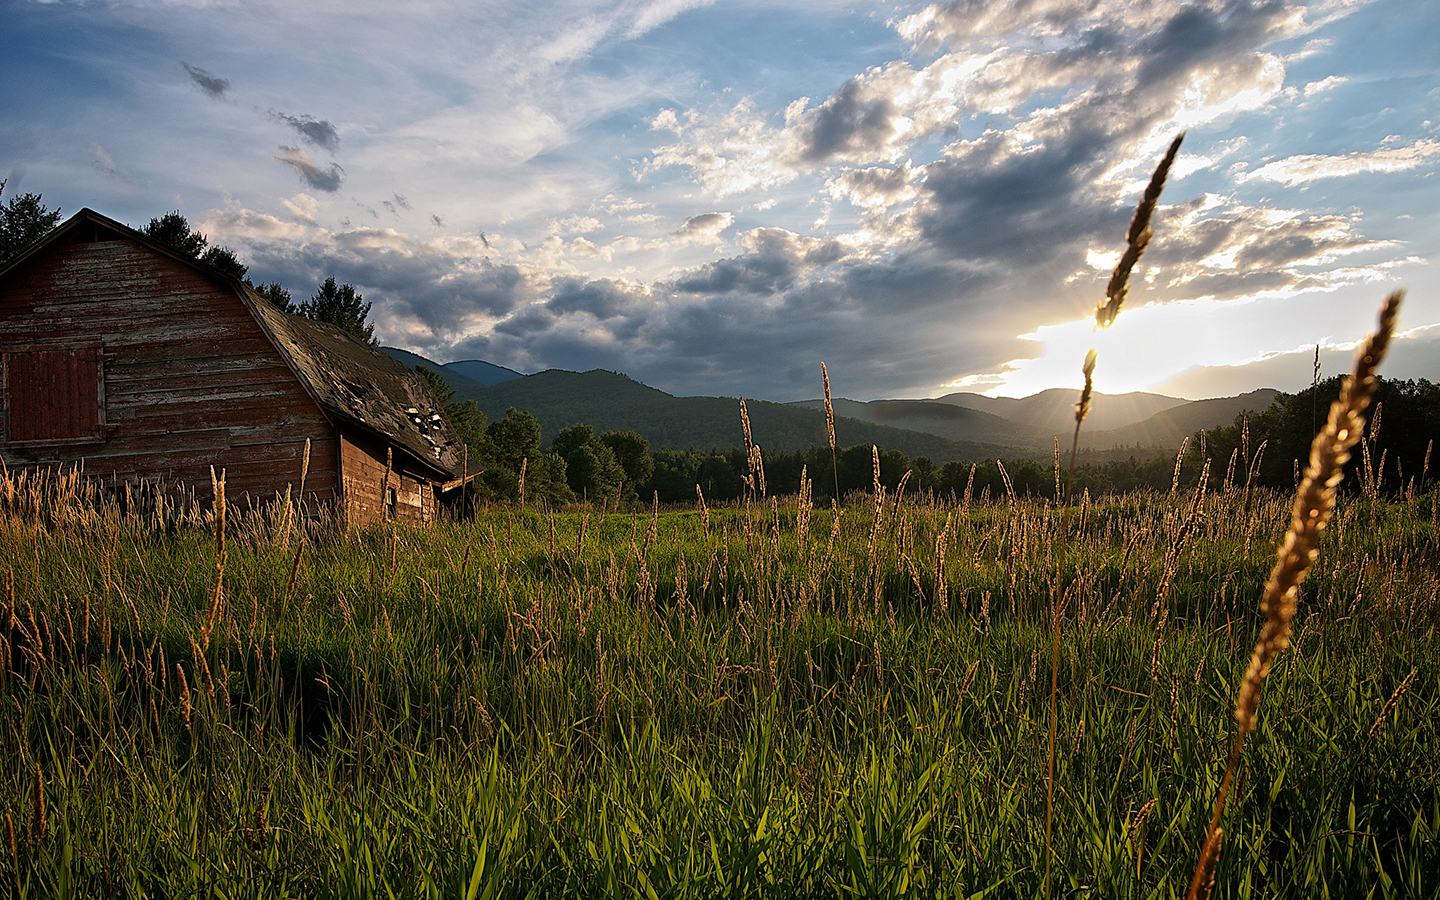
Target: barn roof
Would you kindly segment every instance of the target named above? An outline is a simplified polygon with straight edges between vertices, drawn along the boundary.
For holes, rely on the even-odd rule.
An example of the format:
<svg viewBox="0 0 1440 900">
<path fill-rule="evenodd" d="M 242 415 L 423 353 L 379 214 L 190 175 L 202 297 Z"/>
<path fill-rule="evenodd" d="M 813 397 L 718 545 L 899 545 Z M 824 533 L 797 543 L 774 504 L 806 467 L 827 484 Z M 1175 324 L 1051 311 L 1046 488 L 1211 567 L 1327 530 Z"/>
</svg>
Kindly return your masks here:
<svg viewBox="0 0 1440 900">
<path fill-rule="evenodd" d="M 466 465 L 465 447 L 440 408 L 425 378 L 382 351 L 360 342 L 334 326 L 285 313 L 244 285 L 240 286 L 260 322 L 326 411 L 408 450 L 412 456 L 451 478 L 459 477 Z M 479 466 L 470 465 L 470 473 L 480 472 Z"/>
<path fill-rule="evenodd" d="M 236 291 L 261 328 L 289 364 L 305 388 L 330 417 L 348 422 L 399 448 L 435 472 L 454 480 L 467 468 L 466 449 L 439 406 L 425 378 L 382 351 L 354 339 L 336 327 L 283 312 L 243 282 L 154 241 L 142 233 L 87 208 L 81 210 L 41 240 L 0 267 L 0 279 L 56 244 L 119 238 L 134 241 L 186 265 L 192 266 Z M 469 473 L 479 473 L 480 467 L 469 461 Z"/>
</svg>

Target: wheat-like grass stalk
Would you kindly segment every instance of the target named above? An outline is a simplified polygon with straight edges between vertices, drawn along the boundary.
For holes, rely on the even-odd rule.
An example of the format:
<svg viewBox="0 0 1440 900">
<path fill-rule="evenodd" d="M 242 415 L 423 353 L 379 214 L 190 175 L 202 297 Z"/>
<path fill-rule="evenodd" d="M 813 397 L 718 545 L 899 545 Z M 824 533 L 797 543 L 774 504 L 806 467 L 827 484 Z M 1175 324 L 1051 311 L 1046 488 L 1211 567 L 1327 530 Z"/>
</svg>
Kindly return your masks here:
<svg viewBox="0 0 1440 900">
<path fill-rule="evenodd" d="M 1391 696 L 1383 708 L 1367 734 L 1367 738 L 1372 738 L 1382 727 L 1399 700 L 1408 690 L 1418 671 L 1418 667 L 1415 667 Z"/>
<path fill-rule="evenodd" d="M 1112 273 L 1106 292 L 1106 301 L 1098 305 L 1095 314 L 1097 328 L 1105 328 L 1111 325 L 1121 309 L 1128 292 L 1128 280 L 1132 270 L 1145 250 L 1152 236 L 1150 222 L 1172 165 L 1185 136 L 1183 131 L 1174 138 L 1164 157 L 1156 169 L 1133 215 L 1127 235 L 1127 247 Z"/>
<path fill-rule="evenodd" d="M 1238 694 L 1235 713 L 1238 730 L 1207 830 L 1207 836 L 1187 896 L 1188 900 L 1207 900 L 1213 885 L 1222 834 L 1220 822 L 1246 735 L 1254 729 L 1263 684 L 1276 656 L 1288 646 L 1299 586 L 1318 553 L 1318 544 L 1335 506 L 1338 486 L 1354 445 L 1363 435 L 1366 411 L 1376 387 L 1375 372 L 1391 340 L 1403 291 L 1390 294 L 1382 305 L 1377 330 L 1360 345 L 1353 370 L 1330 409 L 1327 422 L 1314 439 L 1309 460 L 1292 509 L 1292 518 L 1264 592 L 1261 608 L 1266 618 Z"/>
<path fill-rule="evenodd" d="M 837 446 L 835 431 L 835 418 L 827 366 L 822 360 L 821 364 L 824 402 L 826 417 L 827 433 L 832 459 L 832 472 L 834 476 L 835 500 L 837 507 L 841 498 L 838 483 L 838 469 Z"/>
<path fill-rule="evenodd" d="M 37 762 L 34 767 L 34 774 L 31 813 L 31 836 L 34 843 L 39 844 L 44 840 L 48 832 L 48 824 L 41 766 Z"/>
<path fill-rule="evenodd" d="M 225 470 L 221 469 L 218 478 L 212 465 L 211 469 L 212 489 L 214 500 L 214 518 L 217 547 L 215 581 L 212 589 L 207 621 L 202 633 L 202 642 L 207 650 L 211 635 L 221 615 L 224 602 L 224 574 L 227 553 L 226 546 L 226 524 L 227 508 L 225 492 Z"/>
</svg>

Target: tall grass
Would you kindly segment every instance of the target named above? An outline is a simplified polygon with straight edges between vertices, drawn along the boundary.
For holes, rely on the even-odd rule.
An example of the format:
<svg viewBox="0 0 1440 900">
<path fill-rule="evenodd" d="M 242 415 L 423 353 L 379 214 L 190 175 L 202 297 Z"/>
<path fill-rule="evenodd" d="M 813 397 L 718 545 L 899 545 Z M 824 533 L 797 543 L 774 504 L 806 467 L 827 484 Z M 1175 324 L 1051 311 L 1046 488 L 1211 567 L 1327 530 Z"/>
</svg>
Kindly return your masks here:
<svg viewBox="0 0 1440 900">
<path fill-rule="evenodd" d="M 1046 782 L 1054 784 L 1056 894 L 1147 898 L 1182 894 L 1202 844 L 1231 736 L 1228 708 L 1242 682 L 1272 551 L 1286 526 L 1286 499 L 1257 489 L 1244 517 L 1240 493 L 1095 498 L 1080 516 L 1016 496 L 949 504 L 878 495 L 869 508 L 815 509 L 767 498 L 739 506 L 623 512 L 494 508 L 470 522 L 345 534 L 325 521 L 231 499 L 219 604 L 206 646 L 220 550 L 214 523 L 196 507 L 156 514 L 68 473 L 12 476 L 0 485 L 0 756 L 7 845 L 0 849 L 0 880 L 14 896 L 957 896 L 1036 896 L 1044 879 Z M 1294 617 L 1295 638 L 1267 681 L 1273 703 L 1254 731 L 1235 786 L 1216 896 L 1426 896 L 1437 891 L 1440 739 L 1434 659 L 1440 604 L 1440 537 L 1434 492 L 1399 503 L 1341 498 Z M 1054 780 L 1046 779 L 1050 684 L 1060 710 Z M 1055 633 L 1050 588 L 1058 570 L 1071 588 Z"/>
</svg>

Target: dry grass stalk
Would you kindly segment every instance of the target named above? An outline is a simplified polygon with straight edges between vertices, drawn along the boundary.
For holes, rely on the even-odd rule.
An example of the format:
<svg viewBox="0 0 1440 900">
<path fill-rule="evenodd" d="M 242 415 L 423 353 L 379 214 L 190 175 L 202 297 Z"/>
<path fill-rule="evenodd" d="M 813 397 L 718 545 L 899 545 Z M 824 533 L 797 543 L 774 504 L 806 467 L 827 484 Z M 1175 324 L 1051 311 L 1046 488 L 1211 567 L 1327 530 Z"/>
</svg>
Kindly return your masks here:
<svg viewBox="0 0 1440 900">
<path fill-rule="evenodd" d="M 380 500 L 382 522 L 389 517 L 389 500 L 390 482 L 393 469 L 393 448 L 387 446 L 386 459 L 386 465 L 383 478 Z"/>
<path fill-rule="evenodd" d="M 1141 867 L 1143 856 L 1143 846 L 1138 842 L 1145 822 L 1158 803 L 1158 798 L 1151 798 L 1137 813 L 1128 831 L 1127 839 L 1136 855 L 1136 878 L 1140 877 Z"/>
<path fill-rule="evenodd" d="M 1152 236 L 1150 221 L 1171 167 L 1185 136 L 1183 132 L 1174 138 L 1164 157 L 1156 169 L 1133 215 L 1127 235 L 1127 247 L 1112 273 L 1106 292 L 1106 301 L 1098 305 L 1095 314 L 1097 327 L 1105 328 L 1111 325 L 1121 309 L 1128 292 L 1128 280 L 1132 270 L 1145 250 Z"/>
<path fill-rule="evenodd" d="M 835 419 L 830 386 L 826 364 L 822 360 L 821 364 L 824 401 L 824 406 L 826 414 L 827 434 L 832 457 L 832 472 L 834 476 L 835 495 L 835 501 L 838 507 L 840 497 L 838 478 L 837 444 L 835 433 Z"/>
<path fill-rule="evenodd" d="M 1333 512 L 1338 488 L 1354 444 L 1362 438 L 1365 425 L 1364 415 L 1376 388 L 1375 372 L 1391 340 L 1403 292 L 1392 292 L 1383 303 L 1377 330 L 1360 345 L 1353 370 L 1330 409 L 1328 419 L 1312 443 L 1310 459 L 1292 509 L 1292 518 L 1264 593 L 1262 608 L 1266 618 L 1237 697 L 1235 716 L 1239 727 L 1207 831 L 1205 844 L 1187 895 L 1188 900 L 1206 900 L 1213 885 L 1221 832 L 1220 821 L 1246 735 L 1254 729 L 1262 685 L 1276 656 L 1288 647 L 1299 585 L 1317 556 L 1319 540 Z"/>
<path fill-rule="evenodd" d="M 212 465 L 211 470 L 216 538 L 218 547 L 217 552 L 215 581 L 212 589 L 207 621 L 202 633 L 202 643 L 207 650 L 211 635 L 220 618 L 224 600 L 224 572 L 226 560 L 226 545 L 225 540 L 227 507 L 225 493 L 225 472 L 222 468 L 218 478 Z"/>
<path fill-rule="evenodd" d="M 1084 377 L 1084 386 L 1079 400 L 1076 405 L 1076 423 L 1072 441 L 1072 446 L 1064 505 L 1070 505 L 1073 488 L 1074 475 L 1078 450 L 1078 440 L 1082 424 L 1089 412 L 1093 390 L 1093 373 L 1096 367 L 1097 357 L 1096 351 L 1092 347 L 1087 354 L 1082 369 Z"/>
<path fill-rule="evenodd" d="M 1254 457 L 1251 459 L 1248 471 L 1243 504 L 1242 521 L 1248 521 L 1253 495 L 1253 485 L 1259 469 L 1262 457 L 1268 443 L 1267 440 L 1262 442 L 1256 450 Z"/>
<path fill-rule="evenodd" d="M 1407 692 L 1410 685 L 1418 672 L 1418 667 L 1413 669 L 1388 700 L 1366 736 L 1372 739 L 1383 725 L 1401 697 Z"/>
<path fill-rule="evenodd" d="M 523 457 L 518 475 L 518 500 L 519 506 L 523 508 L 525 504 L 525 485 L 526 473 L 528 466 L 528 457 Z"/>
<path fill-rule="evenodd" d="M 1152 236 L 1150 222 L 1172 165 L 1185 135 L 1183 131 L 1174 138 L 1166 154 L 1154 172 L 1134 213 L 1127 235 L 1127 247 L 1112 273 L 1106 289 L 1106 300 L 1098 305 L 1095 314 L 1096 328 L 1108 328 L 1117 317 L 1127 295 L 1130 274 L 1146 248 Z M 1087 355 L 1082 371 L 1085 377 L 1085 386 L 1076 409 L 1076 426 L 1073 440 L 1067 503 L 1073 487 L 1073 478 L 1080 428 L 1089 411 L 1096 357 L 1093 348 Z"/>
<path fill-rule="evenodd" d="M 20 865 L 18 857 L 18 851 L 13 821 L 10 814 L 6 812 L 5 817 L 6 842 L 11 855 L 16 889 L 15 896 L 20 896 L 22 892 L 19 880 Z"/>
<path fill-rule="evenodd" d="M 836 447 L 834 412 L 828 375 L 826 364 L 822 360 L 821 364 L 827 431 L 830 449 L 834 452 Z"/>
<path fill-rule="evenodd" d="M 34 769 L 34 777 L 31 814 L 31 836 L 33 841 L 38 844 L 44 840 L 48 830 L 48 825 L 44 792 L 44 786 L 41 768 L 37 762 Z"/>
<path fill-rule="evenodd" d="M 1058 436 L 1053 439 L 1054 444 L 1053 453 L 1054 498 L 1057 505 L 1064 499 L 1062 493 L 1060 475 L 1060 453 L 1058 441 Z"/>
<path fill-rule="evenodd" d="M 1185 454 L 1188 447 L 1189 438 L 1188 436 L 1183 439 L 1176 456 L 1172 480 L 1172 484 L 1170 493 L 1173 497 L 1178 491 L 1180 475 Z"/>
</svg>

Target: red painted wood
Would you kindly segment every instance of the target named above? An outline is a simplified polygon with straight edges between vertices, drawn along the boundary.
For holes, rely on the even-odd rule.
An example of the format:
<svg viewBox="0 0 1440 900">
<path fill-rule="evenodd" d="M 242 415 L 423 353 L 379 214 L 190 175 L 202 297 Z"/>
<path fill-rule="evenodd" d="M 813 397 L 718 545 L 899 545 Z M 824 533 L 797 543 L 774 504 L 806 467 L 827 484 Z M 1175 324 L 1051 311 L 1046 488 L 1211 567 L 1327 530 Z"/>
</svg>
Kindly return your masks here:
<svg viewBox="0 0 1440 900">
<path fill-rule="evenodd" d="M 100 433 L 99 391 L 100 363 L 98 352 L 93 348 L 10 352 L 4 355 L 6 390 L 8 405 L 8 440 L 13 441 L 66 441 L 98 437 Z"/>
</svg>

